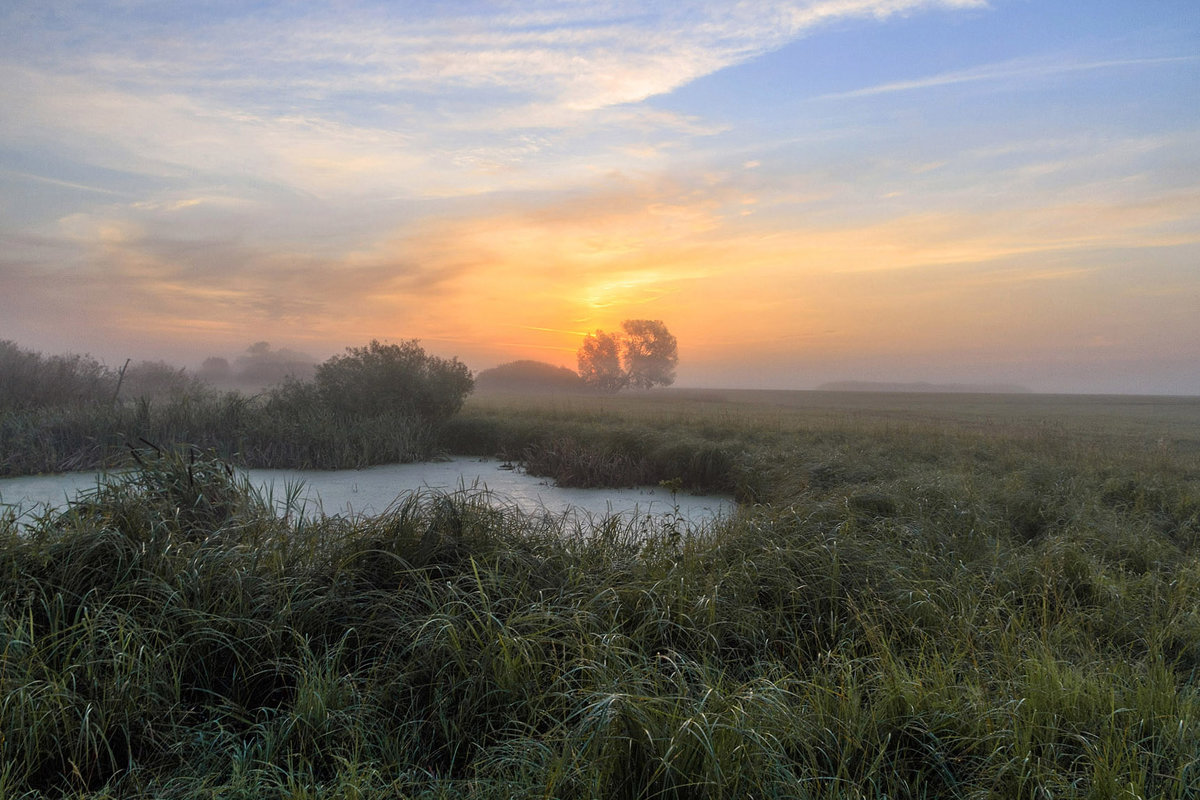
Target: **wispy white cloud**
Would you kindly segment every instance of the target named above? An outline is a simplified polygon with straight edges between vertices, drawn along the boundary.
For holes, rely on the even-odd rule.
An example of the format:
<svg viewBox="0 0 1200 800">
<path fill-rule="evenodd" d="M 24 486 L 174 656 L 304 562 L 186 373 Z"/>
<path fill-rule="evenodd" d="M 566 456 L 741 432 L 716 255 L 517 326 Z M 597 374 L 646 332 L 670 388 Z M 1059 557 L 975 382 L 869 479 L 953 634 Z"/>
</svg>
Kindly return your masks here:
<svg viewBox="0 0 1200 800">
<path fill-rule="evenodd" d="M 95 193 L 117 196 L 130 196 L 126 193 L 106 188 L 77 182 L 64 180 L 17 170 L 0 169 L 0 172 L 11 176 L 41 183 Z"/>
<path fill-rule="evenodd" d="M 837 99 L 863 97 L 936 88 L 977 82 L 1010 81 L 1016 79 L 1038 79 L 1061 74 L 1102 70 L 1200 62 L 1200 56 L 1172 56 L 1086 61 L 1070 61 L 1043 59 L 1034 60 L 1024 59 L 941 73 L 916 79 L 891 82 L 849 91 L 822 95 L 819 99 Z"/>
<path fill-rule="evenodd" d="M 646 8 L 642 3 L 532 3 L 528 9 L 513 5 L 468 4 L 465 11 L 430 17 L 430 7 L 410 10 L 404 5 L 311 7 L 293 18 L 267 13 L 225 18 L 193 14 L 175 23 L 153 25 L 131 17 L 77 14 L 70 48 L 63 44 L 50 60 L 114 86 L 207 95 L 231 95 L 269 108 L 284 103 L 302 105 L 352 93 L 379 95 L 386 102 L 416 102 L 433 95 L 453 97 L 456 90 L 467 93 L 466 105 L 481 101 L 468 95 L 475 88 L 507 91 L 510 105 L 547 101 L 568 109 L 591 110 L 640 101 L 670 91 L 709 73 L 770 51 L 829 21 L 850 18 L 881 18 L 924 10 L 985 7 L 983 0 L 776 0 L 755 3 L 691 2 Z M 28 60 L 37 65 L 48 60 L 31 51 Z M 506 104 L 493 93 L 483 102 Z"/>
<path fill-rule="evenodd" d="M 652 8 L 626 0 L 584 4 L 549 0 L 528 4 L 466 3 L 442 14 L 395 4 L 307 7 L 297 13 L 273 6 L 205 14 L 203 7 L 176 18 L 169 9 L 133 4 L 118 11 L 87 3 L 45 8 L 42 14 L 70 20 L 68 37 L 35 15 L 10 10 L 0 44 L 11 45 L 9 59 L 0 57 L 0 105 L 9 110 L 0 121 L 0 139 L 27 148 L 53 147 L 85 163 L 165 179 L 223 181 L 236 176 L 322 197 L 371 194 L 446 197 L 530 186 L 615 168 L 632 153 L 653 161 L 680 143 L 719 133 L 725 126 L 648 107 L 640 102 L 781 46 L 831 20 L 983 6 L 982 0 L 779 0 L 750 4 L 695 2 Z"/>
</svg>

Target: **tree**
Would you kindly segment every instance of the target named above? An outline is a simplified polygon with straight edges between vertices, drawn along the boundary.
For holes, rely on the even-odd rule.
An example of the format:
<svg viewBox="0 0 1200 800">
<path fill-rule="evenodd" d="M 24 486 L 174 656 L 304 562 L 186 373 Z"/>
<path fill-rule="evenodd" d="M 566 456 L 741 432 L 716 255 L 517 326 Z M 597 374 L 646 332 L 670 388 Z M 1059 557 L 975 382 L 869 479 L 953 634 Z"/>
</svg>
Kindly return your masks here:
<svg viewBox="0 0 1200 800">
<path fill-rule="evenodd" d="M 675 381 L 675 369 L 678 363 L 677 340 L 660 320 L 644 320 L 626 320 L 621 324 L 625 334 L 622 344 L 622 358 L 627 384 L 634 388 L 649 389 L 656 385 L 669 386 Z"/>
<path fill-rule="evenodd" d="M 586 335 L 578 353 L 579 373 L 585 384 L 604 391 L 615 391 L 627 387 L 648 389 L 658 385 L 669 386 L 675 381 L 675 369 L 678 364 L 677 341 L 661 320 L 625 320 L 622 324 L 622 334 L 616 335 L 599 331 Z"/>
<path fill-rule="evenodd" d="M 214 356 L 205 359 L 201 365 L 197 373 L 200 378 L 210 383 L 226 383 L 232 378 L 232 368 L 228 360 L 222 357 Z"/>
<path fill-rule="evenodd" d="M 244 353 L 236 358 L 235 363 L 238 381 L 244 384 L 266 385 L 276 383 L 289 378 L 303 380 L 311 376 L 316 365 L 316 359 L 307 354 L 285 348 L 273 349 L 267 341 L 259 341 L 248 347 Z"/>
<path fill-rule="evenodd" d="M 578 351 L 577 356 L 580 377 L 586 385 L 605 391 L 617 391 L 625 385 L 625 378 L 620 361 L 620 346 L 615 336 L 598 329 L 595 333 L 586 335 Z"/>
<path fill-rule="evenodd" d="M 125 398 L 194 397 L 201 395 L 208 387 L 204 380 L 183 368 L 173 366 L 164 361 L 151 361 L 143 360 L 127 367 L 121 384 L 120 395 Z"/>
</svg>

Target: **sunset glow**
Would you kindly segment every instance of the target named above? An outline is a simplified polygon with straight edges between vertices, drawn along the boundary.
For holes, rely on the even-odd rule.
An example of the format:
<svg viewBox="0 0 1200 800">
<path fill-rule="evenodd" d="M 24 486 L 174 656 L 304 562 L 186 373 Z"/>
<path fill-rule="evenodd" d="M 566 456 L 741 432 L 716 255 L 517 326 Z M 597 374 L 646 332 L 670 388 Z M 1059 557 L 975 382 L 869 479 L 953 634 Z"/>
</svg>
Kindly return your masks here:
<svg viewBox="0 0 1200 800">
<path fill-rule="evenodd" d="M 280 3 L 18 2 L 0 9 L 0 339 L 49 352 L 88 352 L 116 364 L 131 356 L 195 365 L 208 355 L 234 356 L 258 339 L 323 357 L 371 339 L 419 339 L 428 350 L 481 369 L 525 357 L 573 367 L 582 333 L 633 318 L 662 319 L 679 340 L 679 385 L 804 388 L 839 379 L 1023 384 L 1038 391 L 1200 394 L 1200 12 L 1193 0 L 1036 3 L 1023 0 L 778 0 L 744 3 Z"/>
</svg>

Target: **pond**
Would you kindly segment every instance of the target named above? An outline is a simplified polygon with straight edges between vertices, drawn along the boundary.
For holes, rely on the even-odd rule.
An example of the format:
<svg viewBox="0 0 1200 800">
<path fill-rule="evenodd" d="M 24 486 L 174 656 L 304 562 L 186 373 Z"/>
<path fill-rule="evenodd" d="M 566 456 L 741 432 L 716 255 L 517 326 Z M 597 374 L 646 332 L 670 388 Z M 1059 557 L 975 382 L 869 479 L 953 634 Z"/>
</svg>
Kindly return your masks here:
<svg viewBox="0 0 1200 800">
<path fill-rule="evenodd" d="M 514 505 L 529 514 L 574 515 L 597 519 L 613 515 L 637 517 L 675 513 L 694 525 L 733 515 L 737 507 L 731 497 L 677 493 L 658 487 L 619 489 L 574 489 L 554 486 L 549 479 L 530 476 L 510 463 L 489 459 L 459 457 L 447 461 L 384 465 L 358 470 L 283 470 L 251 469 L 246 471 L 252 483 L 272 496 L 278 507 L 292 485 L 298 484 L 305 514 L 348 515 L 376 515 L 383 512 L 398 499 L 414 491 L 453 492 L 461 489 L 486 491 L 497 505 Z M 19 506 L 24 510 L 65 507 L 78 491 L 96 488 L 101 472 L 77 472 L 72 473 L 0 479 L 0 504 Z"/>
</svg>

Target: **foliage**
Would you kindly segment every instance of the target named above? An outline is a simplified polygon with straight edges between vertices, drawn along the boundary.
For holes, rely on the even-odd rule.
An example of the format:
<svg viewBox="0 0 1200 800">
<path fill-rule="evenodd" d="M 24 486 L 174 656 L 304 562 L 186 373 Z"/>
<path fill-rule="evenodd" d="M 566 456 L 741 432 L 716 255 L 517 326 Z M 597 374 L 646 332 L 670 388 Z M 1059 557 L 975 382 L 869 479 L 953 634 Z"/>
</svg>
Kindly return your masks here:
<svg viewBox="0 0 1200 800">
<path fill-rule="evenodd" d="M 16 343 L 4 339 L 0 344 L 0 409 L 7 409 L 73 405 L 85 403 L 112 402 L 116 388 L 116 373 L 89 355 L 70 354 L 49 356 L 19 347 Z"/>
<path fill-rule="evenodd" d="M 456 359 L 447 360 L 427 355 L 415 339 L 392 345 L 372 340 L 367 346 L 347 348 L 346 355 L 335 356 L 318 366 L 314 379 L 319 396 L 326 407 L 338 413 L 372 415 L 387 413 L 405 414 L 428 420 L 442 420 L 456 413 L 473 387 L 473 380 L 468 368 Z"/>
<path fill-rule="evenodd" d="M 580 375 L 585 384 L 602 391 L 612 392 L 624 388 L 648 389 L 657 386 L 670 386 L 674 381 L 678 360 L 676 339 L 660 320 L 625 320 L 622 324 L 622 335 L 613 335 L 600 330 L 586 335 L 577 354 Z"/>
<path fill-rule="evenodd" d="M 201 394 L 205 391 L 204 383 L 185 369 L 174 367 L 162 361 L 140 361 L 116 370 L 105 365 L 90 355 L 66 354 L 46 355 L 22 348 L 10 341 L 0 341 L 0 410 L 8 409 L 65 408 L 102 404 L 113 404 L 119 401 Z"/>
<path fill-rule="evenodd" d="M 248 467 L 344 468 L 427 459 L 433 452 L 437 427 L 459 408 L 471 386 L 470 374 L 461 363 L 427 356 L 413 343 L 393 347 L 374 342 L 323 364 L 323 382 L 289 379 L 256 396 L 217 392 L 184 371 L 157 361 L 129 366 L 117 397 L 117 375 L 86 357 L 46 357 L 8 346 L 0 347 L 0 374 L 12 379 L 0 384 L 0 393 L 9 392 L 9 405 L 0 405 L 0 476 L 114 466 L 128 463 L 128 446 L 145 440 L 163 445 L 190 444 L 215 451 Z"/>
<path fill-rule="evenodd" d="M 676 338 L 670 333 L 662 321 L 641 319 L 637 320 L 625 320 L 622 324 L 624 335 L 622 339 L 622 359 L 627 385 L 633 388 L 648 389 L 657 386 L 668 386 L 674 383 L 678 359 Z"/>
<path fill-rule="evenodd" d="M 620 345 L 615 335 L 598 330 L 585 336 L 577 355 L 579 376 L 587 386 L 604 391 L 616 391 L 625 386 L 625 376 L 620 363 Z"/>
</svg>

